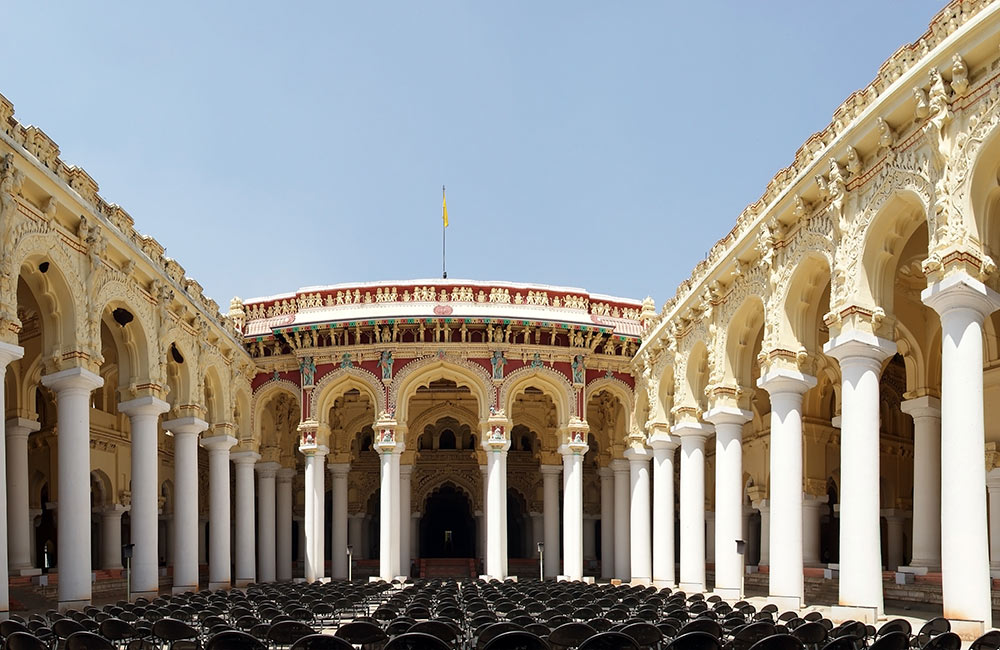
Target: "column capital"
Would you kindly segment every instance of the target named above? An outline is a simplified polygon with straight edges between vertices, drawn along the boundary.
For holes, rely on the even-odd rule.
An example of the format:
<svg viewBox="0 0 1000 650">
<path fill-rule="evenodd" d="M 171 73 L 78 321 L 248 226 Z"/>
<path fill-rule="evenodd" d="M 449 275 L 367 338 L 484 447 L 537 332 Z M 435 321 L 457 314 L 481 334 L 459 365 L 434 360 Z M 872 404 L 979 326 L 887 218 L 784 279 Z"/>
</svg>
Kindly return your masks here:
<svg viewBox="0 0 1000 650">
<path fill-rule="evenodd" d="M 170 432 L 175 435 L 194 434 L 199 434 L 208 429 L 208 423 L 200 418 L 192 417 L 182 417 L 162 422 L 161 426 L 165 430 Z"/>
<path fill-rule="evenodd" d="M 698 438 L 705 439 L 715 431 L 714 426 L 699 422 L 686 421 L 675 425 L 671 430 L 672 434 L 681 438 Z"/>
<path fill-rule="evenodd" d="M 299 450 L 305 457 L 318 456 L 324 457 L 329 453 L 329 449 L 326 446 L 313 443 L 299 444 Z"/>
<path fill-rule="evenodd" d="M 79 390 L 89 392 L 104 385 L 104 379 L 95 373 L 81 367 L 74 367 L 54 373 L 42 376 L 41 381 L 42 385 L 58 393 L 67 390 Z"/>
<path fill-rule="evenodd" d="M 117 406 L 119 411 L 131 417 L 142 416 L 157 416 L 168 411 L 171 407 L 167 402 L 152 396 L 146 396 L 119 403 Z"/>
<path fill-rule="evenodd" d="M 203 437 L 200 441 L 200 445 L 211 452 L 219 452 L 223 451 L 228 452 L 232 447 L 236 445 L 238 441 L 235 437 L 225 434 L 221 434 L 208 437 Z"/>
<path fill-rule="evenodd" d="M 729 424 L 736 425 L 742 425 L 752 419 L 753 415 L 751 411 L 731 406 L 717 406 L 706 413 L 703 417 L 706 421 L 710 422 L 716 426 Z"/>
<path fill-rule="evenodd" d="M 648 463 L 651 457 L 650 451 L 646 448 L 630 447 L 624 451 L 624 455 L 629 463 Z"/>
<path fill-rule="evenodd" d="M 276 475 L 276 479 L 278 483 L 291 483 L 297 473 L 295 469 L 293 468 L 282 467 L 281 469 L 277 470 Z"/>
<path fill-rule="evenodd" d="M 330 472 L 334 477 L 346 477 L 349 473 L 351 467 L 351 463 L 331 463 L 327 466 Z M 402 470 L 404 466 L 401 466 L 401 473 Z M 412 467 L 412 465 L 406 467 Z"/>
<path fill-rule="evenodd" d="M 983 319 L 1000 307 L 1000 295 L 988 287 L 981 281 L 963 272 L 952 274 L 937 282 L 931 284 L 921 292 L 921 301 L 941 315 L 955 309 L 968 309 L 978 312 Z"/>
<path fill-rule="evenodd" d="M 620 473 L 626 473 L 630 471 L 630 466 L 628 461 L 624 459 L 614 459 L 609 463 L 609 467 L 613 473 L 617 474 Z"/>
<path fill-rule="evenodd" d="M 5 369 L 8 364 L 23 357 L 24 349 L 20 346 L 4 342 L 0 342 L 0 369 Z"/>
<path fill-rule="evenodd" d="M 116 517 L 120 518 L 122 514 L 130 510 L 130 506 L 126 506 L 116 503 L 101 507 L 96 511 L 103 517 Z"/>
<path fill-rule="evenodd" d="M 798 371 L 779 367 L 770 370 L 758 379 L 757 385 L 766 391 L 772 396 L 782 393 L 788 393 L 803 394 L 817 384 L 816 378 Z"/>
<path fill-rule="evenodd" d="M 11 438 L 21 436 L 26 437 L 31 433 L 36 432 L 40 430 L 40 422 L 24 418 L 14 417 L 6 420 L 5 427 L 6 437 Z"/>
<path fill-rule="evenodd" d="M 608 466 L 599 467 L 598 472 L 599 476 L 603 479 L 613 478 L 614 473 L 612 469 Z"/>
<path fill-rule="evenodd" d="M 907 414 L 915 419 L 925 417 L 941 417 L 941 404 L 939 398 L 931 396 L 924 396 L 916 398 L 905 400 L 900 403 L 900 408 L 902 412 Z"/>
<path fill-rule="evenodd" d="M 837 359 L 842 366 L 846 363 L 856 360 L 864 360 L 880 364 L 883 360 L 897 353 L 897 347 L 894 342 L 880 337 L 870 332 L 856 329 L 852 329 L 843 331 L 824 345 L 824 353 Z"/>
<path fill-rule="evenodd" d="M 239 465 L 246 464 L 251 466 L 251 468 L 259 461 L 261 457 L 258 453 L 251 450 L 242 450 L 230 453 L 230 458 L 235 464 Z"/>
<path fill-rule="evenodd" d="M 271 461 L 267 462 L 259 462 L 255 465 L 255 469 L 260 477 L 263 478 L 268 479 L 276 477 L 281 467 L 279 463 Z"/>
<path fill-rule="evenodd" d="M 540 464 L 539 469 L 540 473 L 544 475 L 559 475 L 562 471 L 562 467 L 559 465 L 554 465 Z M 483 466 L 479 466 L 482 468 Z"/>
</svg>

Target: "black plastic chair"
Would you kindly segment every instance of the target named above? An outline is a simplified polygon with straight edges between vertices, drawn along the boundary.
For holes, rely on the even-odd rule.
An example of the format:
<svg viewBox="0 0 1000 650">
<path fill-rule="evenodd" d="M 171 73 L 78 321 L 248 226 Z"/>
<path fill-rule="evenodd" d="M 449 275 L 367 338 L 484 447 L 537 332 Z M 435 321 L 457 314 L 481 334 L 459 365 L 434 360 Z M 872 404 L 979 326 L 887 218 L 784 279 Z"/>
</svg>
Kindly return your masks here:
<svg viewBox="0 0 1000 650">
<path fill-rule="evenodd" d="M 634 638 L 622 632 L 614 631 L 608 631 L 596 634 L 587 639 L 580 645 L 578 650 L 640 650 L 639 645 Z"/>
<path fill-rule="evenodd" d="M 678 632 L 678 635 L 683 635 L 692 632 L 698 631 L 708 633 L 717 639 L 721 639 L 723 633 L 722 626 L 716 621 L 705 618 L 696 618 L 683 625 Z"/>
<path fill-rule="evenodd" d="M 701 631 L 692 631 L 677 636 L 667 644 L 665 650 L 721 650 L 722 646 L 720 639 L 707 632 Z"/>
<path fill-rule="evenodd" d="M 823 646 L 822 650 L 857 650 L 864 645 L 863 640 L 851 635 L 845 635 L 831 640 L 827 644 Z"/>
<path fill-rule="evenodd" d="M 960 650 L 961 646 L 961 639 L 956 633 L 948 631 L 934 636 L 925 644 L 921 648 L 921 650 Z"/>
<path fill-rule="evenodd" d="M 237 630 L 229 630 L 213 635 L 206 643 L 205 650 L 266 650 L 267 646 L 263 641 L 245 632 Z"/>
<path fill-rule="evenodd" d="M 598 633 L 593 628 L 585 623 L 575 622 L 570 622 L 561 625 L 552 630 L 548 637 L 548 643 L 555 650 L 573 648 L 577 648 L 587 639 Z"/>
<path fill-rule="evenodd" d="M 761 640 L 775 634 L 776 630 L 774 623 L 766 621 L 759 621 L 744 626 L 736 631 L 729 645 L 730 650 L 748 650 L 755 644 Z"/>
<path fill-rule="evenodd" d="M 413 624 L 405 633 L 420 633 L 429 634 L 438 638 L 450 645 L 455 645 L 458 638 L 458 633 L 457 629 L 448 624 L 441 621 L 431 620 L 427 621 L 421 621 Z"/>
<path fill-rule="evenodd" d="M 383 646 L 389 638 L 386 634 L 378 625 L 371 622 L 355 620 L 339 627 L 335 633 L 335 636 L 344 640 L 353 645 L 359 645 L 366 648 L 378 648 Z"/>
<path fill-rule="evenodd" d="M 33 635 L 27 632 L 12 632 L 5 640 L 4 644 L 5 650 L 49 650 L 49 646 L 44 641 Z"/>
<path fill-rule="evenodd" d="M 818 622 L 812 621 L 802 623 L 791 630 L 791 634 L 801 641 L 804 646 L 810 650 L 816 650 L 826 643 L 828 636 L 827 630 Z"/>
<path fill-rule="evenodd" d="M 869 646 L 869 650 L 908 650 L 910 643 L 910 639 L 909 635 L 899 630 L 891 630 L 877 637 L 874 643 Z"/>
<path fill-rule="evenodd" d="M 539 636 L 528 631 L 515 630 L 501 634 L 493 638 L 485 645 L 483 650 L 549 650 L 549 645 Z"/>
<path fill-rule="evenodd" d="M 663 638 L 663 634 L 656 626 L 646 622 L 628 624 L 619 631 L 633 638 L 642 649 L 649 649 L 658 647 Z"/>
<path fill-rule="evenodd" d="M 1000 631 L 992 630 L 979 637 L 970 646 L 970 650 L 1000 650 Z"/>
<path fill-rule="evenodd" d="M 407 632 L 391 639 L 384 645 L 384 650 L 454 650 L 451 645 L 439 638 L 430 634 L 419 632 Z"/>
<path fill-rule="evenodd" d="M 99 635 L 88 631 L 79 631 L 69 636 L 65 641 L 64 650 L 115 650 L 114 646 L 110 641 Z"/>
<path fill-rule="evenodd" d="M 476 650 L 483 650 L 485 646 L 489 641 L 503 633 L 514 631 L 523 631 L 522 627 L 514 623 L 508 622 L 489 623 L 476 631 Z"/>
<path fill-rule="evenodd" d="M 751 650 L 803 650 L 803 643 L 795 637 L 789 634 L 777 634 L 765 638 L 752 645 Z"/>
<path fill-rule="evenodd" d="M 169 618 L 161 618 L 154 622 L 152 628 L 152 634 L 154 638 L 167 643 L 170 648 L 178 647 L 178 649 L 186 647 L 180 642 L 187 641 L 196 641 L 199 636 L 199 631 L 186 623 L 177 619 Z"/>
<path fill-rule="evenodd" d="M 291 646 L 291 650 L 354 650 L 352 645 L 347 641 L 338 637 L 326 634 L 312 634 L 299 639 Z"/>
<path fill-rule="evenodd" d="M 290 646 L 303 637 L 317 633 L 313 628 L 300 621 L 294 620 L 288 620 L 272 624 L 269 628 L 265 637 L 269 645 L 280 646 Z"/>
</svg>

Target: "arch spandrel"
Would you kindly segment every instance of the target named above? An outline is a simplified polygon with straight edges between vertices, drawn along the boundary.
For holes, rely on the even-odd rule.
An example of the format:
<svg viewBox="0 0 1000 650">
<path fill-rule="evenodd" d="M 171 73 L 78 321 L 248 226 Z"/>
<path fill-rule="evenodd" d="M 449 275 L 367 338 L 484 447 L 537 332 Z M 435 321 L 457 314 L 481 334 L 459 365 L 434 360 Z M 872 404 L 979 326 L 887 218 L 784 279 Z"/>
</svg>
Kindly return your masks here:
<svg viewBox="0 0 1000 650">
<path fill-rule="evenodd" d="M 381 381 L 372 373 L 362 368 L 352 366 L 347 368 L 339 368 L 324 375 L 312 390 L 311 397 L 311 412 L 313 417 L 322 424 L 328 424 L 329 412 L 336 400 L 350 390 L 357 390 L 368 398 L 374 406 L 376 416 L 386 411 L 385 389 Z"/>
<path fill-rule="evenodd" d="M 569 424 L 570 418 L 578 416 L 577 403 L 575 389 L 564 374 L 547 367 L 536 367 L 526 366 L 514 371 L 505 378 L 500 390 L 500 403 L 508 415 L 512 413 L 515 400 L 519 394 L 529 387 L 534 387 L 539 389 L 551 399 L 555 405 L 560 429 L 565 429 Z"/>
</svg>

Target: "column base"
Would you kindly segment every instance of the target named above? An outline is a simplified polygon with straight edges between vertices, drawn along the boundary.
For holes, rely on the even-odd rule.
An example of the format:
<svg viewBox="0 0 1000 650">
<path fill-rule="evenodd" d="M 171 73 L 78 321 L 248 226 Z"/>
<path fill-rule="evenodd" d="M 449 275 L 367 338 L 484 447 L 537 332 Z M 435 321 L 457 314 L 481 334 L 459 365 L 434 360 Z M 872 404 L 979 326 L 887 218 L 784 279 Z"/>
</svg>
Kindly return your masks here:
<svg viewBox="0 0 1000 650">
<path fill-rule="evenodd" d="M 221 590 L 231 590 L 231 581 L 225 581 L 211 582 L 211 580 L 208 584 L 208 589 L 212 591 Z"/>
<path fill-rule="evenodd" d="M 704 593 L 706 590 L 704 583 L 700 583 L 680 582 L 678 585 L 678 589 L 685 592 L 689 594 L 694 593 Z"/>
<path fill-rule="evenodd" d="M 830 619 L 835 623 L 840 623 L 849 620 L 859 621 L 865 624 L 875 625 L 877 621 L 877 608 L 872 607 L 848 606 L 836 605 L 831 608 Z"/>
<path fill-rule="evenodd" d="M 198 591 L 198 585 L 173 585 L 170 592 L 174 595 L 182 594 L 188 592 L 194 593 Z"/>
<path fill-rule="evenodd" d="M 940 572 L 939 568 L 927 566 L 912 565 L 910 566 L 902 566 L 898 567 L 897 571 L 903 573 L 911 573 L 917 575 L 925 575 L 930 572 Z M 997 569 L 998 574 L 1000 574 L 1000 569 Z"/>
<path fill-rule="evenodd" d="M 737 588 L 722 588 L 716 587 L 713 593 L 718 596 L 727 601 L 739 601 L 742 597 L 742 590 Z"/>
<path fill-rule="evenodd" d="M 36 576 L 41 575 L 42 571 L 40 568 L 15 568 L 10 571 L 12 576 L 18 576 L 23 577 Z M 114 567 L 108 567 L 113 569 Z M 120 569 L 122 567 L 116 567 Z"/>
<path fill-rule="evenodd" d="M 778 607 L 780 612 L 782 612 L 790 610 L 797 611 L 803 608 L 803 603 L 801 598 L 797 596 L 785 596 L 769 595 L 767 598 L 768 603 L 772 603 Z"/>
<path fill-rule="evenodd" d="M 985 631 L 984 621 L 978 621 L 954 619 L 950 619 L 951 631 L 955 633 L 964 641 L 973 641 L 980 637 Z"/>
<path fill-rule="evenodd" d="M 234 582 L 234 586 L 237 588 L 244 588 L 250 584 L 255 582 L 255 578 L 237 578 Z"/>
<path fill-rule="evenodd" d="M 90 599 L 84 599 L 82 600 L 60 601 L 58 603 L 58 610 L 61 614 L 71 609 L 80 610 L 92 604 Z"/>
<path fill-rule="evenodd" d="M 159 596 L 158 590 L 150 590 L 148 591 L 131 591 L 131 598 L 133 602 L 138 598 L 144 598 L 148 600 L 153 600 Z"/>
<path fill-rule="evenodd" d="M 654 578 L 652 582 L 653 586 L 659 589 L 668 588 L 672 590 L 676 589 L 676 585 L 673 581 L 658 579 Z"/>
</svg>

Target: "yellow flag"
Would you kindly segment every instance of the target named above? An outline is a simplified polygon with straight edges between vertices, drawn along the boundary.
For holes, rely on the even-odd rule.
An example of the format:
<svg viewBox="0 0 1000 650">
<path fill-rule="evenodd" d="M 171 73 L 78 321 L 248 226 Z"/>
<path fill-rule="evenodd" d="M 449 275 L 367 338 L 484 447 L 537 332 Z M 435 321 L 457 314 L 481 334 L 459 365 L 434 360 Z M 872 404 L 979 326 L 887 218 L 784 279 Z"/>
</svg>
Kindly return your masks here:
<svg viewBox="0 0 1000 650">
<path fill-rule="evenodd" d="M 442 195 L 443 197 L 442 203 L 443 215 L 443 224 L 445 228 L 449 226 L 448 214 L 445 194 L 443 189 Z"/>
</svg>

